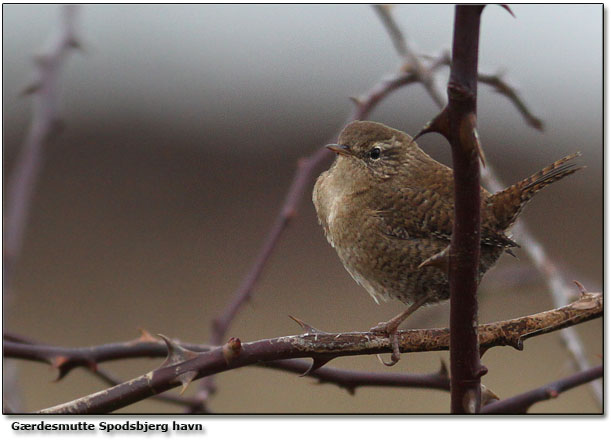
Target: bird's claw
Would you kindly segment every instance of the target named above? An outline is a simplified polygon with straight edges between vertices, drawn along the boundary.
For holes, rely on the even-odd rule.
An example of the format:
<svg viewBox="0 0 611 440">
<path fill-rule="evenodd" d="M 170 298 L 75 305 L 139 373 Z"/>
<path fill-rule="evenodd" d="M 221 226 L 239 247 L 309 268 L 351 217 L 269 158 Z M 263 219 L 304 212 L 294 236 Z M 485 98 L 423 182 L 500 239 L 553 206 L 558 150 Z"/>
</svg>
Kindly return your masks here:
<svg viewBox="0 0 611 440">
<path fill-rule="evenodd" d="M 386 366 L 391 367 L 398 363 L 400 359 L 399 341 L 398 334 L 398 327 L 391 325 L 387 322 L 383 322 L 370 329 L 370 332 L 375 333 L 387 335 L 392 349 L 392 354 L 389 362 L 384 361 L 379 354 L 376 355 L 379 361 Z"/>
</svg>

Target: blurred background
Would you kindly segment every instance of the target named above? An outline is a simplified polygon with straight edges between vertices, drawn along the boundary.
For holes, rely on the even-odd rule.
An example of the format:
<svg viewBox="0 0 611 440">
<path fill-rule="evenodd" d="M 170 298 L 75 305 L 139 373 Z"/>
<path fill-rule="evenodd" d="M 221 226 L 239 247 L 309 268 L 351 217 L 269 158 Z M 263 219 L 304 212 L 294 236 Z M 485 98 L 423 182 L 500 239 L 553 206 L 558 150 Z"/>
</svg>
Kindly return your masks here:
<svg viewBox="0 0 611 440">
<path fill-rule="evenodd" d="M 4 302 L 3 328 L 50 344 L 84 346 L 133 339 L 139 327 L 185 341 L 206 343 L 212 320 L 230 299 L 256 255 L 282 203 L 299 158 L 307 156 L 336 135 L 352 109 L 348 97 L 361 95 L 402 64 L 372 7 L 365 5 L 224 5 L 88 5 L 79 9 L 78 29 L 85 50 L 70 57 L 62 77 L 62 115 L 67 128 L 47 147 L 11 295 Z M 479 131 L 488 160 L 506 183 L 514 183 L 566 154 L 581 150 L 587 169 L 550 187 L 537 196 L 521 216 L 570 280 L 580 280 L 591 292 L 602 289 L 603 222 L 602 185 L 602 5 L 514 5 L 515 19 L 500 7 L 488 6 L 483 15 L 480 49 L 480 71 L 487 73 L 502 71 L 545 125 L 544 133 L 528 127 L 510 102 L 483 84 L 479 89 Z M 365 330 L 404 309 L 398 301 L 378 306 L 348 275 L 318 225 L 310 198 L 312 179 L 295 218 L 284 235 L 255 290 L 254 299 L 242 309 L 227 335 L 246 341 L 298 333 L 300 329 L 286 316 L 290 314 L 326 331 Z M 253 367 L 221 374 L 210 407 L 214 412 L 419 413 L 448 412 L 450 394 L 440 391 L 360 388 L 354 397 L 332 385 L 319 385 L 311 378 Z M 3 5 L 3 189 L 31 118 L 31 99 L 19 97 L 33 70 L 32 59 L 60 21 L 58 5 Z M 490 350 L 482 360 L 489 370 L 482 383 L 504 398 L 571 374 L 568 355 L 556 333 L 527 340 L 523 353 L 506 347 Z M 547 288 L 522 251 L 517 250 L 518 260 L 505 256 L 481 283 L 480 322 L 512 318 L 554 307 Z M 16 360 L 23 411 L 33 411 L 101 390 L 105 385 L 80 368 L 56 384 L 54 371 L 42 364 Z M 436 55 L 451 47 L 454 8 L 450 5 L 400 5 L 392 12 L 417 53 Z M 438 110 L 420 84 L 395 91 L 369 117 L 414 135 Z M 334 359 L 331 366 L 382 372 L 435 372 L 448 353 L 408 354 L 390 371 L 371 356 Z M 536 412 L 600 412 L 587 385 L 532 408 Z M 602 321 L 598 320 L 578 326 L 590 364 L 599 364 L 602 351 Z M 448 326 L 448 304 L 422 309 L 405 324 L 410 327 Z M 113 362 L 103 366 L 124 380 L 147 372 L 162 362 L 157 359 Z M 427 135 L 418 144 L 437 160 L 450 164 L 450 149 L 440 135 Z M 181 408 L 149 399 L 124 410 L 128 412 L 181 412 Z M 444 91 L 447 69 L 438 78 Z"/>
</svg>

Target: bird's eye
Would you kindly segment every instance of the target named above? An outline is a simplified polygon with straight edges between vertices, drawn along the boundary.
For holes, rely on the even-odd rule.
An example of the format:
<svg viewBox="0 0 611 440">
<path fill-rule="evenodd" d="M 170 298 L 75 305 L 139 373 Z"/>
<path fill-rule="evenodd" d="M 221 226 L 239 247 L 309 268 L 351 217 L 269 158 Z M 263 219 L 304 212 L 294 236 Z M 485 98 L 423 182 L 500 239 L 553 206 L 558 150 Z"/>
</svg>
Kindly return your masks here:
<svg viewBox="0 0 611 440">
<path fill-rule="evenodd" d="M 376 147 L 369 151 L 369 157 L 373 160 L 377 160 L 380 158 L 381 152 L 380 148 Z"/>
</svg>

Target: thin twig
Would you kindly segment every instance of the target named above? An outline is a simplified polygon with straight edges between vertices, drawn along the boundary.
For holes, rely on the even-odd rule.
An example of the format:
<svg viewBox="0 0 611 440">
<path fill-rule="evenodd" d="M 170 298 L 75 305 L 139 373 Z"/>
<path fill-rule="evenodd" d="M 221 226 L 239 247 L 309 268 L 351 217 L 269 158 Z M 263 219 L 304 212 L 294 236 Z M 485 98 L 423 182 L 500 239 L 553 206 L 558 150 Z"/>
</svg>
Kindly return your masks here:
<svg viewBox="0 0 611 440">
<path fill-rule="evenodd" d="M 480 74 L 478 76 L 478 81 L 488 85 L 494 87 L 496 92 L 504 96 L 512 102 L 518 111 L 523 117 L 527 124 L 538 130 L 543 130 L 544 126 L 543 121 L 532 113 L 518 94 L 516 89 L 512 87 L 506 82 L 502 78 L 500 75 Z"/>
<path fill-rule="evenodd" d="M 404 58 L 407 64 L 405 67 L 408 71 L 415 74 L 416 80 L 423 85 L 435 103 L 441 107 L 444 105 L 444 99 L 436 85 L 436 80 L 431 70 L 426 67 L 419 59 L 409 45 L 391 13 L 389 5 L 373 5 L 374 9 L 384 24 L 385 28 L 388 32 L 395 47 L 400 56 Z"/>
<path fill-rule="evenodd" d="M 116 386 L 70 402 L 45 409 L 40 413 L 106 413 L 160 393 L 181 384 L 185 387 L 191 380 L 262 362 L 308 357 L 315 359 L 327 359 L 340 356 L 385 353 L 393 351 L 388 337 L 375 333 L 363 332 L 344 333 L 309 333 L 263 340 L 242 344 L 236 338 L 224 345 L 203 353 L 194 353 L 170 341 L 165 342 L 172 346 L 172 353 L 160 367 L 146 374 Z M 509 345 L 521 350 L 524 339 L 600 317 L 603 310 L 602 293 L 584 293 L 577 301 L 565 307 L 511 320 L 478 326 L 479 342 L 483 348 Z M 400 349 L 404 352 L 448 350 L 450 342 L 450 333 L 448 329 L 403 330 L 399 336 Z M 5 357 L 7 348 L 5 343 Z"/>
<path fill-rule="evenodd" d="M 482 413 L 495 414 L 525 414 L 533 404 L 543 401 L 558 397 L 563 392 L 583 384 L 591 382 L 603 377 L 603 366 L 601 365 L 580 371 L 570 376 L 530 391 L 505 399 L 494 402 L 482 408 Z"/>
<path fill-rule="evenodd" d="M 3 264 L 5 290 L 10 288 L 16 261 L 20 254 L 34 188 L 39 174 L 43 157 L 43 147 L 50 137 L 58 131 L 61 126 L 58 110 L 59 86 L 60 75 L 70 52 L 79 46 L 75 32 L 78 7 L 74 5 L 66 5 L 61 10 L 62 15 L 59 31 L 51 41 L 46 52 L 35 57 L 36 77 L 33 83 L 27 87 L 24 93 L 33 95 L 33 115 L 27 135 L 15 164 L 15 168 L 7 185 L 6 208 L 6 217 L 4 225 Z"/>
</svg>

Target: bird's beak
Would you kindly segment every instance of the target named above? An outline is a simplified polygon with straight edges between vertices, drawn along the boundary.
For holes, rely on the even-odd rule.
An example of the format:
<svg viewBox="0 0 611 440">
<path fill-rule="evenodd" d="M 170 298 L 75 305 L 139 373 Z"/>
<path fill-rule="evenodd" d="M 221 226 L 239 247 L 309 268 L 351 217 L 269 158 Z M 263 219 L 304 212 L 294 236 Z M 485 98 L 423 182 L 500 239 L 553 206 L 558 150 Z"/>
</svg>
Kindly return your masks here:
<svg viewBox="0 0 611 440">
<path fill-rule="evenodd" d="M 327 148 L 331 151 L 339 155 L 347 156 L 351 155 L 350 147 L 346 145 L 332 144 L 326 145 L 326 149 Z"/>
</svg>

